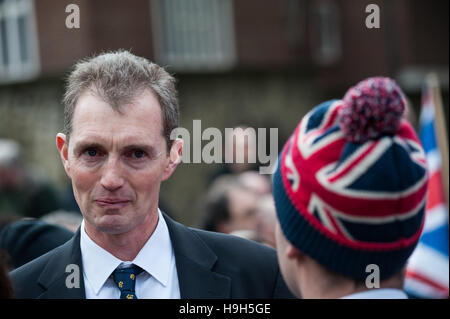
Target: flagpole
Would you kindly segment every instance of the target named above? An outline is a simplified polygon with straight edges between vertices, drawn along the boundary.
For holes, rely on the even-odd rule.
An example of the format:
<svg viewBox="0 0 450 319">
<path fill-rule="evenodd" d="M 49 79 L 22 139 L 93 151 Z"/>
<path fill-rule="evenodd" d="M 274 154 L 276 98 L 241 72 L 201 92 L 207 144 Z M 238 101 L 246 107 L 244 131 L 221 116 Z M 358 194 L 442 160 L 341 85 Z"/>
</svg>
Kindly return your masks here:
<svg viewBox="0 0 450 319">
<path fill-rule="evenodd" d="M 439 84 L 438 78 L 435 73 L 429 73 L 426 80 L 428 85 L 431 89 L 432 94 L 432 98 L 434 102 L 435 108 L 435 124 L 436 136 L 439 149 L 441 154 L 442 162 L 441 166 L 442 170 L 442 179 L 444 190 L 444 196 L 448 208 L 449 206 L 449 164 L 448 141 L 447 130 L 445 120 L 445 115 L 443 107 Z"/>
</svg>

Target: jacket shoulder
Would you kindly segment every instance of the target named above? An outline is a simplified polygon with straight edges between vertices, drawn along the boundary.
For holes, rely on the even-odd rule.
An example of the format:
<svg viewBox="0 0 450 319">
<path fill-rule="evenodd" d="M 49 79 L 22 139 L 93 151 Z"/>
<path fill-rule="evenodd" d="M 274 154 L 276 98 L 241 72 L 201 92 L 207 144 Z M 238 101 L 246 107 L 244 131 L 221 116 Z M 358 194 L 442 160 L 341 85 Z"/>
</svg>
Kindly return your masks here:
<svg viewBox="0 0 450 319">
<path fill-rule="evenodd" d="M 255 298 L 294 298 L 288 290 L 280 273 L 275 249 L 269 247 L 256 242 L 231 235 L 190 228 L 194 233 L 198 235 L 213 252 L 217 255 L 218 259 L 214 270 L 229 276 L 233 278 L 233 296 L 236 298 L 247 298 L 249 293 Z M 248 292 L 249 287 L 253 287 L 253 292 Z M 246 292 L 246 294 L 241 296 L 239 292 Z"/>
<path fill-rule="evenodd" d="M 219 256 L 227 256 L 236 258 L 235 263 L 243 262 L 247 265 L 255 262 L 257 263 L 264 259 L 266 265 L 277 267 L 276 251 L 274 249 L 256 242 L 232 235 L 202 230 L 194 228 L 189 228 L 193 231 Z"/>
</svg>

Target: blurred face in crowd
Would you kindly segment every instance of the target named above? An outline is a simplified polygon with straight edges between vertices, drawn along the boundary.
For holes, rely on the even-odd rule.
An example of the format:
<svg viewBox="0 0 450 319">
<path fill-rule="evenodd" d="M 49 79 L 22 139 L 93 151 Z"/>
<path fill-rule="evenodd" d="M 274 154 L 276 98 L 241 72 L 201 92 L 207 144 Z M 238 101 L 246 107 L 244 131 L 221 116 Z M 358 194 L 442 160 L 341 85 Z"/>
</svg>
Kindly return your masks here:
<svg viewBox="0 0 450 319">
<path fill-rule="evenodd" d="M 260 174 L 255 171 L 246 171 L 239 174 L 239 179 L 242 184 L 246 187 L 250 189 L 260 196 L 271 195 L 271 184 L 269 178 L 265 175 Z"/>
<path fill-rule="evenodd" d="M 14 189 L 20 186 L 24 178 L 24 174 L 23 169 L 21 166 L 13 164 L 8 164 L 10 165 L 0 165 L 0 190 L 5 189 L 9 190 Z"/>
<path fill-rule="evenodd" d="M 111 234 L 121 234 L 132 230 L 139 226 L 148 224 L 157 219 L 158 200 L 161 182 L 170 177 L 178 162 L 181 152 L 181 141 L 175 141 L 169 152 L 163 134 L 161 108 L 157 99 L 152 92 L 146 90 L 136 95 L 128 105 L 123 105 L 119 111 L 114 109 L 98 96 L 89 92 L 84 93 L 78 100 L 75 109 L 69 143 L 65 135 L 60 133 L 57 136 L 57 143 L 66 172 L 71 179 L 75 197 L 86 221 L 86 230 L 92 229 Z"/>
<path fill-rule="evenodd" d="M 228 197 L 229 203 L 228 201 L 230 215 L 229 232 L 240 230 L 249 230 L 256 231 L 257 225 L 256 206 L 257 200 L 257 196 L 253 192 L 249 190 L 236 188 L 229 191 Z"/>
<path fill-rule="evenodd" d="M 243 172 L 251 168 L 255 164 L 250 162 L 250 159 L 256 158 L 256 146 L 255 141 L 247 136 L 245 130 L 248 128 L 239 126 L 234 128 L 232 132 L 228 133 L 225 140 L 225 153 L 231 154 L 232 163 L 228 164 L 232 172 L 236 173 Z M 243 157 L 243 163 L 239 162 L 237 154 L 239 154 L 242 153 Z"/>
<path fill-rule="evenodd" d="M 275 247 L 275 230 L 274 226 L 277 220 L 276 211 L 272 195 L 264 195 L 258 200 L 256 213 L 257 217 L 257 227 L 258 237 L 267 245 L 271 247 Z"/>
</svg>

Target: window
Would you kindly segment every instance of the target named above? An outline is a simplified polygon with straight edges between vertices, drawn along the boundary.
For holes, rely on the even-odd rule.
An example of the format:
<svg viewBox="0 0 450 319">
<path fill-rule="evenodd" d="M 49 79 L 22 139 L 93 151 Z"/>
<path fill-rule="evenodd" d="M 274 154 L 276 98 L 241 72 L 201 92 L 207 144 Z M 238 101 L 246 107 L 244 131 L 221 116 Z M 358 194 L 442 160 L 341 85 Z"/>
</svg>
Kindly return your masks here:
<svg viewBox="0 0 450 319">
<path fill-rule="evenodd" d="M 168 66 L 176 70 L 191 71 L 223 70 L 232 67 L 235 62 L 235 47 L 232 4 L 232 0 L 151 0 L 152 27 L 155 52 L 155 58 L 158 63 Z"/>
<path fill-rule="evenodd" d="M 39 61 L 38 56 L 36 26 L 34 12 L 34 4 L 33 0 L 0 0 L 0 82 L 14 82 L 28 79 L 33 77 L 37 74 Z"/>
<path fill-rule="evenodd" d="M 342 54 L 340 28 L 339 9 L 335 1 L 329 0 L 315 1 L 312 8 L 312 14 L 314 25 L 315 36 L 312 40 L 313 44 L 313 57 L 320 66 L 328 66 L 337 62 L 341 57 Z"/>
</svg>

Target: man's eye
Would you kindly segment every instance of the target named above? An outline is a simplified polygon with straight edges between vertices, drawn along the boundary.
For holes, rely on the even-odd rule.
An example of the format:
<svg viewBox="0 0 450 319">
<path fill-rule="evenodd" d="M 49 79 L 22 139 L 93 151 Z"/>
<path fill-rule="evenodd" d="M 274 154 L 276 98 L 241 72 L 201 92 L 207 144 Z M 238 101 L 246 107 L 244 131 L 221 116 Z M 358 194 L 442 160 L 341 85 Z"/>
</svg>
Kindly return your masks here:
<svg viewBox="0 0 450 319">
<path fill-rule="evenodd" d="M 137 158 L 141 158 L 145 156 L 145 152 L 141 150 L 135 150 L 133 153 L 134 157 Z"/>
<path fill-rule="evenodd" d="M 86 151 L 87 155 L 91 156 L 89 157 L 94 157 L 98 154 L 97 150 L 93 149 L 90 149 Z"/>
<path fill-rule="evenodd" d="M 126 153 L 126 155 L 128 158 L 135 159 L 141 159 L 145 157 L 147 155 L 145 151 L 137 149 L 138 150 L 133 150 Z"/>
<path fill-rule="evenodd" d="M 93 148 L 88 148 L 90 149 L 86 149 L 83 154 L 89 158 L 93 158 L 98 157 L 103 155 L 103 153 L 97 149 Z"/>
</svg>

